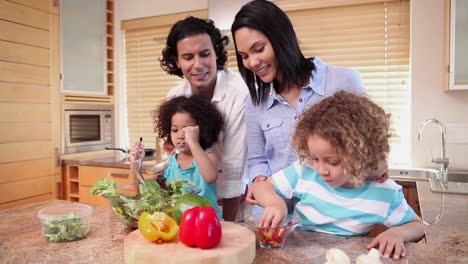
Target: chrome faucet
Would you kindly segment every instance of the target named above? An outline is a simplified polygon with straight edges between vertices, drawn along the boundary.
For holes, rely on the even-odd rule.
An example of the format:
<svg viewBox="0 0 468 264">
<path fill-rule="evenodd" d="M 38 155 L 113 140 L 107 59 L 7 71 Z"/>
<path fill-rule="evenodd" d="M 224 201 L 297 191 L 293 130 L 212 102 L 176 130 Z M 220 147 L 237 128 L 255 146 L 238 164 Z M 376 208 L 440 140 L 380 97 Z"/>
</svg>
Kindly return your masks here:
<svg viewBox="0 0 468 264">
<path fill-rule="evenodd" d="M 418 141 L 421 141 L 422 137 L 422 134 L 424 127 L 430 123 L 434 123 L 437 124 L 441 132 L 442 155 L 442 157 L 440 158 L 432 158 L 431 161 L 434 164 L 440 164 L 440 170 L 442 177 L 441 181 L 444 183 L 447 183 L 447 177 L 449 160 L 446 156 L 446 135 L 445 126 L 439 120 L 435 119 L 428 119 L 423 122 L 420 126 L 418 132 Z"/>
</svg>

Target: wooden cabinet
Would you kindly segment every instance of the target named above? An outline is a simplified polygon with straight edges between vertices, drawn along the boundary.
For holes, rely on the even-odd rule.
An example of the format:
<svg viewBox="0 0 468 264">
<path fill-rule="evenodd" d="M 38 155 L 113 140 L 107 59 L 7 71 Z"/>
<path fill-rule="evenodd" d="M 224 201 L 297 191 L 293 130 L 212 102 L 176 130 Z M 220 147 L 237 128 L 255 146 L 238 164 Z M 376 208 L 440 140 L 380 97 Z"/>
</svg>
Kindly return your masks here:
<svg viewBox="0 0 468 264">
<path fill-rule="evenodd" d="M 114 180 L 118 185 L 132 182 L 130 181 L 130 169 L 103 167 L 91 166 L 75 165 L 64 165 L 63 169 L 64 191 L 63 193 L 64 199 L 86 203 L 101 204 L 107 204 L 106 198 L 91 195 L 90 190 L 93 185 L 101 178 L 105 178 L 109 180 Z"/>
<path fill-rule="evenodd" d="M 446 42 L 448 45 L 446 57 L 448 61 L 448 73 L 446 77 L 448 84 L 446 90 L 468 90 L 468 1 L 464 0 L 447 0 L 447 12 Z"/>
<path fill-rule="evenodd" d="M 59 77 L 60 62 L 59 57 L 59 21 L 57 1 L 47 0 L 13 0 L 7 1 L 1 0 L 0 5 L 0 141 L 0 209 L 55 198 L 60 198 L 61 188 L 60 166 L 58 149 L 60 144 Z"/>
</svg>

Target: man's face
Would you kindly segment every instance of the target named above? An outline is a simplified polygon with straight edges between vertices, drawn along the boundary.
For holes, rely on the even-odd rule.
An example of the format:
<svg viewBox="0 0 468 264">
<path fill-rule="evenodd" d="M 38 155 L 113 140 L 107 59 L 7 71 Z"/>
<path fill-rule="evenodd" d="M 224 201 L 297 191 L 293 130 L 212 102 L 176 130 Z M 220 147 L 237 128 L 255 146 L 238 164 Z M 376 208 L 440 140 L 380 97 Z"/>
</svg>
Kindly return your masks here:
<svg viewBox="0 0 468 264">
<path fill-rule="evenodd" d="M 217 69 L 216 59 L 217 59 L 215 51 L 209 35 L 205 33 L 201 33 L 187 37 L 177 42 L 177 50 L 178 54 L 177 59 L 177 65 L 182 71 L 184 76 L 190 84 L 193 92 L 196 94 L 202 92 L 213 92 L 216 83 Z"/>
</svg>

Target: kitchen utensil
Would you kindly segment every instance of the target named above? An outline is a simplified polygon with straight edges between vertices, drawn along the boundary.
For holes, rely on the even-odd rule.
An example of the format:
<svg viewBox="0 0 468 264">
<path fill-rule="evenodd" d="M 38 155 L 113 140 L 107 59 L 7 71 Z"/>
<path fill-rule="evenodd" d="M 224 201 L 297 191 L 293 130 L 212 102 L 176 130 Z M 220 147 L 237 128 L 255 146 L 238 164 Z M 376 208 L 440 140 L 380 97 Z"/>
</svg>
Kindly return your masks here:
<svg viewBox="0 0 468 264">
<path fill-rule="evenodd" d="M 145 156 L 153 156 L 156 150 L 157 149 L 151 148 L 146 148 L 144 149 L 145 153 Z M 121 148 L 113 148 L 107 147 L 104 149 L 109 150 L 116 150 L 121 151 L 126 154 L 129 154 L 130 152 L 130 150 L 126 150 Z"/>
</svg>

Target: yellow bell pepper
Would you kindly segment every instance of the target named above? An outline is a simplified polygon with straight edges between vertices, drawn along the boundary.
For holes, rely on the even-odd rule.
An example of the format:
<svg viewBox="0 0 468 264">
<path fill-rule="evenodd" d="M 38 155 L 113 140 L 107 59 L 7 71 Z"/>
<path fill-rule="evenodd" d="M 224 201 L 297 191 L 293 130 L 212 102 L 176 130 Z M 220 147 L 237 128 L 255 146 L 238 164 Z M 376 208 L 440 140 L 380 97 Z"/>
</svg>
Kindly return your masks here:
<svg viewBox="0 0 468 264">
<path fill-rule="evenodd" d="M 147 212 L 143 212 L 139 217 L 138 226 L 140 232 L 144 238 L 151 241 L 160 243 L 165 241 L 169 241 L 176 237 L 178 230 L 178 226 L 175 220 L 163 212 L 156 212 L 152 214 Z"/>
</svg>

